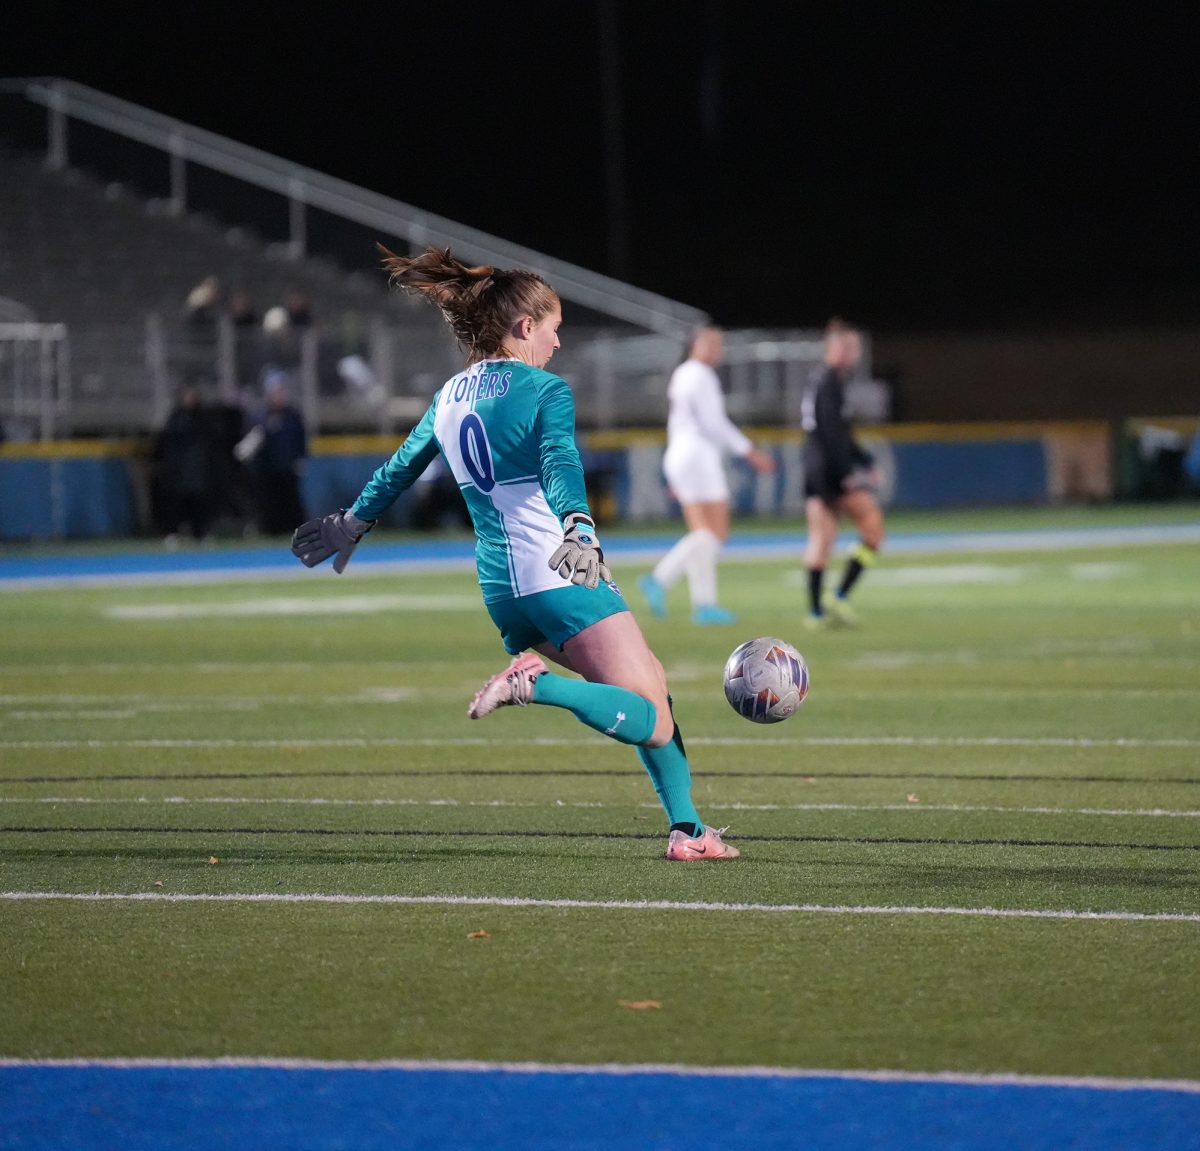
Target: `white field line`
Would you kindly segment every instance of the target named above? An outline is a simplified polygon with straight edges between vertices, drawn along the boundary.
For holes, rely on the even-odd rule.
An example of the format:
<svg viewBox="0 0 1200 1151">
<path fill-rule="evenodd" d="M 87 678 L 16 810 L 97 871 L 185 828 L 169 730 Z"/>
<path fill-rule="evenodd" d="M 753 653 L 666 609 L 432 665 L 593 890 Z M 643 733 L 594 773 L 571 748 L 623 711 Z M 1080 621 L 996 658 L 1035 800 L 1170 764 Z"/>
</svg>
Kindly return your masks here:
<svg viewBox="0 0 1200 1151">
<path fill-rule="evenodd" d="M 998 582 L 1003 583 L 1021 582 L 1037 571 L 1036 567 L 1024 566 L 1006 566 L 986 564 L 946 564 L 926 567 L 890 567 L 872 572 L 872 583 L 894 584 L 898 586 L 955 585 Z M 802 571 L 789 571 L 784 574 L 783 581 L 786 585 L 794 586 L 807 585 L 807 573 Z"/>
<path fill-rule="evenodd" d="M 45 901 L 167 903 L 274 903 L 403 906 L 459 906 L 521 908 L 553 908 L 615 911 L 659 910 L 663 911 L 744 913 L 921 916 L 930 915 L 965 917 L 1136 922 L 1200 922 L 1200 913 L 1185 913 L 979 907 L 789 904 L 706 902 L 697 901 L 548 899 L 497 896 L 299 893 L 178 893 L 118 892 L 0 891 L 0 901 L 18 902 Z"/>
<path fill-rule="evenodd" d="M 463 612 L 476 610 L 479 605 L 478 597 L 471 595 L 428 595 L 374 594 L 376 595 L 271 597 L 217 603 L 207 602 L 110 605 L 101 613 L 110 619 L 152 621 L 205 618 L 331 614 L 357 614 L 404 610 L 415 611 Z"/>
<path fill-rule="evenodd" d="M 89 707 L 127 706 L 151 710 L 205 711 L 223 708 L 253 709 L 264 705 L 315 706 L 412 702 L 418 704 L 470 695 L 480 684 L 475 678 L 458 683 L 435 686 L 395 683 L 364 688 L 356 692 L 338 694 L 247 692 L 240 694 L 217 694 L 173 695 L 142 693 L 62 693 L 40 692 L 0 694 L 0 707 L 24 706 Z M 1115 684 L 1036 689 L 1037 696 L 1102 697 L 1162 697 L 1200 695 L 1200 684 L 1139 689 Z M 977 688 L 939 689 L 940 699 L 1016 698 L 1025 699 L 1031 695 L 1029 688 L 1005 688 L 988 685 Z M 674 691 L 672 695 L 698 701 L 720 697 L 720 681 L 709 668 L 704 676 L 688 675 L 675 677 L 691 684 L 688 689 Z M 909 657 L 867 653 L 851 662 L 856 667 L 877 670 L 891 670 Z M 838 692 L 843 700 L 878 700 L 877 690 L 848 690 Z M 888 687 L 889 696 L 923 695 L 927 688 Z M 960 664 L 965 661 L 954 659 L 940 662 Z"/>
<path fill-rule="evenodd" d="M 1089 581 L 1104 581 L 1112 579 L 1128 579 L 1139 574 L 1142 565 L 1133 563 L 1099 561 L 1101 562 L 1086 562 L 1070 564 L 1068 570 L 1073 579 Z"/>
<path fill-rule="evenodd" d="M 418 690 L 412 687 L 390 685 L 366 688 L 358 692 L 317 696 L 299 693 L 214 694 L 167 696 L 149 693 L 18 693 L 0 694 L 0 706 L 61 706 L 84 705 L 90 707 L 124 706 L 145 709 L 184 711 L 188 709 L 231 708 L 241 707 L 256 708 L 262 704 L 301 705 L 327 704 L 334 706 L 362 703 L 392 703 L 412 697 Z"/>
<path fill-rule="evenodd" d="M 593 1064 L 400 1059 L 335 1061 L 285 1057 L 224 1057 L 210 1058 L 91 1057 L 27 1059 L 0 1056 L 0 1067 L 25 1068 L 51 1067 L 206 1070 L 213 1069 L 262 1069 L 291 1071 L 382 1072 L 386 1071 L 540 1075 L 673 1076 L 688 1078 L 711 1078 L 861 1081 L 891 1083 L 927 1083 L 981 1087 L 1066 1088 L 1112 1091 L 1143 1090 L 1200 1094 L 1200 1080 L 997 1073 L 928 1072 L 881 1069 L 866 1070 L 759 1066 L 705 1066 L 648 1063 L 636 1064 L 600 1063 Z"/>
<path fill-rule="evenodd" d="M 123 676 L 143 674 L 252 675 L 342 670 L 370 670 L 376 674 L 425 673 L 427 663 L 411 660 L 333 660 L 157 661 L 102 661 L 86 664 L 88 676 L 99 675 Z M 1149 652 L 1155 647 L 1150 640 L 1133 636 L 1098 640 L 1054 640 L 1036 643 L 1021 650 L 1018 657 L 1026 659 L 1030 655 L 1098 655 Z M 57 662 L 36 665 L 0 663 L 0 675 L 28 676 L 33 673 L 50 677 L 79 674 L 79 664 Z M 967 647 L 957 652 L 898 652 L 900 656 L 923 657 L 937 655 L 945 660 L 956 659 L 979 661 L 995 659 L 995 652 Z M 668 677 L 672 680 L 701 678 L 712 675 L 712 667 L 689 661 L 667 666 Z M 485 672 L 493 670 L 490 661 L 481 669 Z"/>
<path fill-rule="evenodd" d="M 531 809 L 552 808 L 606 809 L 625 810 L 632 805 L 603 802 L 550 800 L 531 801 L 388 798 L 356 799 L 313 797 L 262 797 L 184 796 L 86 797 L 76 796 L 16 797 L 0 796 L 0 805 L 61 805 L 136 806 L 244 805 L 331 807 L 440 807 Z M 1096 816 L 1200 819 L 1200 810 L 1072 808 L 1059 807 L 944 804 L 926 804 L 918 802 L 899 804 L 795 803 L 796 804 L 705 803 L 707 810 L 758 812 L 794 811 L 823 812 L 930 812 Z M 641 809 L 658 810 L 659 804 L 646 802 L 633 805 Z"/>
<path fill-rule="evenodd" d="M 903 533 L 888 539 L 888 554 L 909 554 L 984 553 L 1108 548 L 1200 543 L 1200 524 L 1180 523 L 1049 529 L 998 530 L 986 532 Z M 241 583 L 312 578 L 312 573 L 298 565 L 239 566 L 233 560 L 228 567 L 187 571 L 50 575 L 0 579 L 0 592 L 73 587 L 124 587 L 224 583 Z M 374 558 L 367 547 L 354 565 L 361 576 L 401 573 L 432 573 L 475 570 L 472 556 Z M 800 560 L 804 535 L 761 538 L 735 535 L 723 551 L 723 562 L 755 562 L 763 558 Z M 662 542 L 631 537 L 607 543 L 609 559 L 622 563 L 652 563 L 662 556 Z"/>
<path fill-rule="evenodd" d="M 319 697 L 297 694 L 250 694 L 239 696 L 188 696 L 165 698 L 141 694 L 85 695 L 55 694 L 0 695 L 0 719 L 33 721 L 50 720 L 84 721 L 126 719 L 144 715 L 234 713 L 254 712 L 270 706 L 289 707 L 394 706 L 398 704 L 424 705 L 434 700 L 460 699 L 469 693 L 469 688 L 431 690 L 395 686 L 370 688 L 357 693 Z"/>
<path fill-rule="evenodd" d="M 822 811 L 887 811 L 1010 814 L 1077 815 L 1127 817 L 1163 817 L 1200 818 L 1200 810 L 1131 809 L 1071 808 L 1039 806 L 1005 806 L 942 804 L 926 804 L 919 802 L 902 804 L 802 804 L 784 805 L 733 803 L 725 804 L 704 804 L 709 809 L 759 811 L 787 810 Z"/>
<path fill-rule="evenodd" d="M 119 697 L 78 697 L 76 701 L 90 703 L 87 707 L 58 706 L 48 698 L 36 703 L 16 696 L 0 696 L 0 721 L 77 723 L 122 721 L 159 714 L 204 715 L 256 712 L 268 707 L 334 707 L 338 706 L 385 707 L 403 706 L 421 708 L 467 698 L 474 688 L 473 684 L 462 688 L 382 688 L 342 697 L 325 697 L 274 695 L 249 695 L 242 697 L 187 697 L 155 701 L 119 703 Z M 1129 698 L 1142 695 L 1158 699 L 1200 696 L 1200 688 L 1178 687 L 1140 690 L 1114 687 L 1110 688 L 1077 688 L 1039 691 L 1040 695 L 1068 695 L 1076 699 L 1089 696 Z M 674 690 L 673 697 L 678 701 L 707 703 L 716 698 L 715 688 L 711 691 Z M 981 692 L 942 691 L 941 698 L 977 699 Z M 1027 696 L 1028 692 L 987 689 L 989 697 Z M 868 698 L 857 692 L 843 694 L 843 699 Z"/>
<path fill-rule="evenodd" d="M 424 708 L 433 703 L 442 705 L 468 698 L 477 686 L 476 680 L 461 687 L 423 688 L 400 686 L 375 688 L 340 696 L 323 696 L 276 694 L 248 694 L 241 696 L 203 696 L 159 698 L 115 695 L 65 696 L 57 699 L 52 695 L 0 695 L 0 718 L 15 721 L 56 720 L 86 722 L 163 714 L 251 713 L 270 707 L 407 707 Z M 1200 686 L 1145 689 L 1113 688 L 1079 688 L 1038 690 L 1038 696 L 1067 696 L 1074 700 L 1147 697 L 1158 699 L 1200 697 Z M 940 691 L 940 699 L 978 700 L 984 693 L 992 700 L 1000 698 L 1029 698 L 1028 690 L 986 689 L 966 691 Z M 674 690 L 675 700 L 708 704 L 720 698 L 715 684 L 710 690 Z M 877 693 L 842 692 L 843 701 L 877 700 Z M 888 690 L 893 697 L 914 693 Z"/>
<path fill-rule="evenodd" d="M 47 804 L 165 806 L 210 805 L 264 805 L 330 807 L 449 807 L 482 808 L 604 808 L 627 809 L 631 806 L 657 809 L 659 805 L 647 803 L 627 805 L 580 801 L 527 801 L 383 798 L 369 799 L 236 797 L 132 797 L 128 798 L 72 797 L 0 797 L 0 804 L 41 805 Z"/>
<path fill-rule="evenodd" d="M 125 662 L 103 661 L 86 664 L 87 675 L 110 675 L 119 676 L 146 674 L 157 676 L 192 674 L 228 676 L 234 674 L 291 673 L 338 670 L 370 670 L 376 674 L 421 672 L 428 664 L 422 661 L 340 660 L 325 661 L 281 660 L 211 661 L 129 661 Z M 81 669 L 78 663 L 48 663 L 35 666 L 27 664 L 0 664 L 0 674 L 26 676 L 35 673 L 51 677 L 78 674 Z"/>
<path fill-rule="evenodd" d="M 930 586 L 947 585 L 954 586 L 979 583 L 1017 583 L 1040 574 L 1045 568 L 1040 565 L 1001 565 L 976 563 L 972 564 L 949 564 L 933 566 L 912 566 L 886 567 L 872 574 L 872 584 L 881 583 L 899 586 Z M 1139 564 L 1110 562 L 1106 563 L 1085 563 L 1068 565 L 1068 574 L 1072 579 L 1092 582 L 1132 578 L 1141 569 Z M 783 581 L 790 585 L 799 585 L 807 582 L 804 572 L 787 572 Z"/>
<path fill-rule="evenodd" d="M 611 742 L 599 736 L 573 738 L 469 738 L 348 737 L 321 739 L 242 739 L 222 738 L 178 739 L 160 738 L 128 739 L 0 740 L 0 749 L 35 750 L 142 748 L 307 748 L 472 747 L 575 747 L 585 743 L 606 746 Z M 688 746 L 873 747 L 1037 747 L 1064 748 L 1200 748 L 1200 739 L 1180 738 L 1001 737 L 931 737 L 891 736 L 782 738 L 749 735 L 743 738 L 688 736 Z"/>
<path fill-rule="evenodd" d="M 256 566 L 231 566 L 223 568 L 169 571 L 29 576 L 9 579 L 0 578 L 0 593 L 60 589 L 87 589 L 206 585 L 239 583 L 256 584 L 296 579 L 313 579 L 313 573 L 301 566 L 260 565 Z M 432 574 L 447 572 L 474 572 L 476 565 L 473 555 L 440 559 L 372 561 L 367 558 L 355 559 L 361 575 Z M 1167 540 L 1161 542 L 1192 542 L 1188 540 Z"/>
</svg>

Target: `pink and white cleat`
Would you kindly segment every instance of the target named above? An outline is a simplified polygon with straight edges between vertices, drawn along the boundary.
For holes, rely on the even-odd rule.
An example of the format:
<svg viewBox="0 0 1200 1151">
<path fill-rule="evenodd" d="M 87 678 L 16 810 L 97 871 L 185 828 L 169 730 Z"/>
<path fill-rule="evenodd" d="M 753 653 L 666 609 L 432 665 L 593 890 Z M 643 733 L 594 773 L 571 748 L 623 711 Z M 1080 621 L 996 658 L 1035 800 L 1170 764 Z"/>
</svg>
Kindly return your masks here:
<svg viewBox="0 0 1200 1151">
<path fill-rule="evenodd" d="M 548 671 L 545 662 L 533 652 L 527 652 L 514 658 L 509 667 L 491 678 L 476 694 L 468 709 L 468 716 L 473 719 L 482 718 L 500 707 L 508 705 L 526 706 L 531 702 L 534 683 L 538 676 Z"/>
<path fill-rule="evenodd" d="M 723 842 L 721 837 L 727 828 L 716 830 L 706 826 L 701 836 L 694 838 L 688 837 L 682 830 L 675 830 L 670 833 L 666 859 L 672 861 L 700 861 L 738 858 L 740 852 L 736 848 Z"/>
</svg>

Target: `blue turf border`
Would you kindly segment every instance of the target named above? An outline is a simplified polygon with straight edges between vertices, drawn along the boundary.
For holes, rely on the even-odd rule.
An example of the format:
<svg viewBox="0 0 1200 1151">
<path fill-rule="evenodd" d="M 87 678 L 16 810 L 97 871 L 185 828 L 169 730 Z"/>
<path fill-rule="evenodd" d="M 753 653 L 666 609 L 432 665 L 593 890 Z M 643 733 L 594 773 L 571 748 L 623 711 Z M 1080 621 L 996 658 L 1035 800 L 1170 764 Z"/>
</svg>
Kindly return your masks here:
<svg viewBox="0 0 1200 1151">
<path fill-rule="evenodd" d="M 292 556 L 284 540 L 273 545 L 172 552 L 139 551 L 65 555 L 41 554 L 0 556 L 0 587 L 36 581 L 48 586 L 83 581 L 142 579 L 268 578 L 305 575 L 306 571 Z M 980 532 L 910 532 L 888 537 L 887 554 L 924 554 L 1142 545 L 1162 543 L 1200 543 L 1200 524 L 1154 524 L 1058 529 L 1020 529 Z M 351 571 L 437 569 L 447 567 L 470 568 L 474 561 L 473 539 L 443 539 L 397 543 L 368 541 L 356 551 Z M 795 557 L 798 563 L 806 540 L 801 532 L 771 532 L 732 537 L 725 549 L 727 557 Z M 618 534 L 604 537 L 606 552 L 614 562 L 654 562 L 676 541 L 678 535 L 626 536 Z M 854 536 L 844 535 L 838 543 L 850 545 Z"/>
<path fill-rule="evenodd" d="M 7 1151 L 213 1151 L 217 1149 L 348 1151 L 481 1148 L 506 1151 L 578 1148 L 599 1151 L 653 1151 L 703 1145 L 758 1151 L 890 1148 L 896 1151 L 1060 1151 L 1072 1147 L 1098 1151 L 1194 1151 L 1200 1147 L 1200 1094 L 1158 1089 L 867 1080 L 849 1077 L 695 1076 L 661 1073 L 602 1074 L 500 1070 L 471 1071 L 332 1068 L 25 1065 L 0 1066 L 0 1149 Z"/>
</svg>

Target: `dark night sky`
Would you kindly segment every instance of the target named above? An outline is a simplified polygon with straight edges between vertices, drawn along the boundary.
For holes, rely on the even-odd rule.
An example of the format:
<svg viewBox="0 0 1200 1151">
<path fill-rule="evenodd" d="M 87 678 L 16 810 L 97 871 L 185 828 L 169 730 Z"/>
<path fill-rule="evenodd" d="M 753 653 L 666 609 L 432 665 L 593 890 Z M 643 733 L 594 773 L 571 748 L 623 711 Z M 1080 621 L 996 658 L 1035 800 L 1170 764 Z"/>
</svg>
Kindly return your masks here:
<svg viewBox="0 0 1200 1151">
<path fill-rule="evenodd" d="M 1199 313 L 1197 22 L 1184 4 L 996 3 L 737 3 L 733 0 L 613 0 L 614 40 L 603 35 L 604 0 L 505 3 L 344 3 L 318 8 L 222 0 L 198 5 L 42 3 L 35 27 L 12 20 L 0 48 L 0 75 L 63 75 L 513 240 L 701 306 L 726 324 L 810 326 L 839 311 L 879 330 L 1176 321 Z M 605 116 L 605 43 L 614 43 L 620 119 Z M 624 229 L 609 193 L 614 177 L 625 198 Z"/>
</svg>

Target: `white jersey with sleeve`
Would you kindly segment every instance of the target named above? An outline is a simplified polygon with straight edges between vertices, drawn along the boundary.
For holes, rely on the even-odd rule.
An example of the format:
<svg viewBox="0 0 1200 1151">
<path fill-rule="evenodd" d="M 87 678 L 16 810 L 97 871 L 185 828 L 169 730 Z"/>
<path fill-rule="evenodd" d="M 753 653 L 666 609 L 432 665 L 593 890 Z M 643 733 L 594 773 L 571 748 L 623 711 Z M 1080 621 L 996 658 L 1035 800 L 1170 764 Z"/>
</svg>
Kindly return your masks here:
<svg viewBox="0 0 1200 1151">
<path fill-rule="evenodd" d="M 730 494 L 723 466 L 723 455 L 745 456 L 752 448 L 752 443 L 727 417 L 718 374 L 711 365 L 695 359 L 687 359 L 674 370 L 668 386 L 669 413 L 667 427 L 668 444 L 663 463 L 663 472 L 680 503 L 728 501 Z"/>
</svg>

